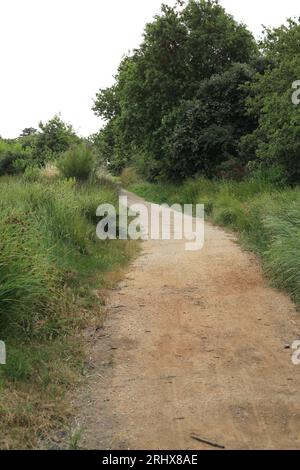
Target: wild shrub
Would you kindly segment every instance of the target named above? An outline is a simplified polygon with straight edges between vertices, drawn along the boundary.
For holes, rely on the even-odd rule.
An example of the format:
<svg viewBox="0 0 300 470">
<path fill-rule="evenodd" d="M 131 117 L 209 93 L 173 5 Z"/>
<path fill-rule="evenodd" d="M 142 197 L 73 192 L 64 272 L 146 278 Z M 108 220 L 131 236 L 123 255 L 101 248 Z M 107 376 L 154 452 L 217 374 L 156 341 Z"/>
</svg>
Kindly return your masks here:
<svg viewBox="0 0 300 470">
<path fill-rule="evenodd" d="M 94 167 L 95 160 L 94 153 L 91 147 L 85 144 L 81 144 L 73 146 L 67 150 L 57 162 L 57 166 L 60 171 L 64 177 L 69 178 L 74 178 L 80 180 L 87 180 L 91 174 Z"/>
<path fill-rule="evenodd" d="M 30 162 L 31 160 L 31 155 L 30 150 L 24 149 L 20 143 L 16 142 L 8 142 L 0 139 L 0 175 L 12 175 L 23 171 Z"/>
</svg>

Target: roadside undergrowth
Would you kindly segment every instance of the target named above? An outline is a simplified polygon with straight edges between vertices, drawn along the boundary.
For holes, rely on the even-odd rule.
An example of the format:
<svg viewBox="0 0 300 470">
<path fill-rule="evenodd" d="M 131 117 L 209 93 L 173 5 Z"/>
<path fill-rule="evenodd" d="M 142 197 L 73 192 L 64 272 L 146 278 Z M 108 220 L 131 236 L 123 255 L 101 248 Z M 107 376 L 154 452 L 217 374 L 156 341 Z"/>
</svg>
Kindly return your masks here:
<svg viewBox="0 0 300 470">
<path fill-rule="evenodd" d="M 79 185 L 74 181 L 55 178 L 27 181 L 23 178 L 3 177 L 0 181 L 0 281 L 0 340 L 5 341 L 7 352 L 7 364 L 0 366 L 0 416 L 1 422 L 0 445 L 1 449 L 29 449 L 39 447 L 55 429 L 64 429 L 64 439 L 68 438 L 68 423 L 72 415 L 70 397 L 75 387 L 85 379 L 86 347 L 85 332 L 87 328 L 94 330 L 102 327 L 106 290 L 113 286 L 122 276 L 122 271 L 138 250 L 136 243 L 128 241 L 101 241 L 96 238 L 96 208 L 103 202 L 117 205 L 118 197 L 117 187 L 111 180 L 91 181 Z"/>
</svg>

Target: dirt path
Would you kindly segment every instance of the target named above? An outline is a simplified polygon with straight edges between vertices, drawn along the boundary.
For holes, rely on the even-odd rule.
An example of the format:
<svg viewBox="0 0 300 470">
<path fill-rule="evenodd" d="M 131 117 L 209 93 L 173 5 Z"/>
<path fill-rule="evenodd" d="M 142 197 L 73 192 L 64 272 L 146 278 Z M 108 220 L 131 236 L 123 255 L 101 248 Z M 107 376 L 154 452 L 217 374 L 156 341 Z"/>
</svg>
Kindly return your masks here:
<svg viewBox="0 0 300 470">
<path fill-rule="evenodd" d="M 184 241 L 144 242 L 142 254 L 132 266 L 127 277 L 109 297 L 109 311 L 104 332 L 100 332 L 93 349 L 92 361 L 95 367 L 89 388 L 81 395 L 82 420 L 85 428 L 83 443 L 87 448 L 108 449 L 207 449 L 211 447 L 191 439 L 192 433 L 223 445 L 228 449 L 249 449 L 300 448 L 300 367 L 291 363 L 292 350 L 285 348 L 300 336 L 300 319 L 293 304 L 286 295 L 269 287 L 263 278 L 255 257 L 242 251 L 232 237 L 220 229 L 206 223 L 206 238 L 204 250 L 196 252 L 185 252 Z M 129 202 L 135 202 L 139 199 L 132 195 Z"/>
</svg>

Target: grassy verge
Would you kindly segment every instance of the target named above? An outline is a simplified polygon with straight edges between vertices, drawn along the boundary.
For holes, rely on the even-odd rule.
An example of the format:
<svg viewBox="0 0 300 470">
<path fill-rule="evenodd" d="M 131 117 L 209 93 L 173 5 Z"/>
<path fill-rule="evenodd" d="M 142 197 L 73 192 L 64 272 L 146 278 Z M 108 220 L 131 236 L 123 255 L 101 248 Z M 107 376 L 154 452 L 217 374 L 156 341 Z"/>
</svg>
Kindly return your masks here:
<svg viewBox="0 0 300 470">
<path fill-rule="evenodd" d="M 215 182 L 199 178 L 179 185 L 140 183 L 131 185 L 128 189 L 147 199 L 156 203 L 181 203 L 204 203 L 207 217 L 215 224 L 228 227 L 237 233 L 242 244 L 257 253 L 262 259 L 264 272 L 271 280 L 273 285 L 284 289 L 290 294 L 294 301 L 300 304 L 300 188 L 279 188 L 271 184 L 266 178 L 254 178 L 239 183 L 231 182 Z"/>
<path fill-rule="evenodd" d="M 100 241 L 95 237 L 96 219 L 96 209 L 101 202 L 117 204 L 117 186 L 111 182 L 86 183 L 79 186 L 73 181 L 59 180 L 28 181 L 4 176 L 0 181 L 0 339 L 5 341 L 7 350 L 7 365 L 0 365 L 0 418 L 1 422 L 0 445 L 1 449 L 33 448 L 46 439 L 50 429 L 65 426 L 71 411 L 68 405 L 68 397 L 74 386 L 84 378 L 85 347 L 82 331 L 88 326 L 96 328 L 102 325 L 102 307 L 105 302 L 103 288 L 114 282 L 121 267 L 127 263 L 135 251 L 137 245 L 123 241 Z"/>
</svg>

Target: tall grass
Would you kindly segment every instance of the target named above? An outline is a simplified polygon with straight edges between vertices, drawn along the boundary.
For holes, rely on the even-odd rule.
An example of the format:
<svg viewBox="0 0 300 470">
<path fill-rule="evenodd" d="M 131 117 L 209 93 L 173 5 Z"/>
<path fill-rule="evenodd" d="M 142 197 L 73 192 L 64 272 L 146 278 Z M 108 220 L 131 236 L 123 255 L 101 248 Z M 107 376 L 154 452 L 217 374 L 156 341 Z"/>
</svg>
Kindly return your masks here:
<svg viewBox="0 0 300 470">
<path fill-rule="evenodd" d="M 143 182 L 133 185 L 129 189 L 149 200 L 158 203 L 175 203 L 186 204 L 204 203 L 207 217 L 214 223 L 218 225 L 228 227 L 239 234 L 241 243 L 261 256 L 266 275 L 270 278 L 274 285 L 287 290 L 295 301 L 300 304 L 300 188 L 282 188 L 263 175 L 257 175 L 242 182 L 210 181 L 203 178 L 198 178 L 185 182 L 178 186 L 167 184 L 152 184 Z"/>
<path fill-rule="evenodd" d="M 53 179 L 29 182 L 26 178 L 2 177 L 0 183 L 0 338 L 5 341 L 7 349 L 7 364 L 0 367 L 0 417 L 2 425 L 0 448 L 35 447 L 38 439 L 44 439 L 50 427 L 64 416 L 64 395 L 74 382 L 81 377 L 83 359 L 80 329 L 88 325 L 102 325 L 101 304 L 97 292 L 104 286 L 105 273 L 115 271 L 128 260 L 131 253 L 128 241 L 101 241 L 96 238 L 96 209 L 101 202 L 117 204 L 117 188 L 111 181 L 97 181 L 79 184 L 72 180 Z"/>
</svg>

